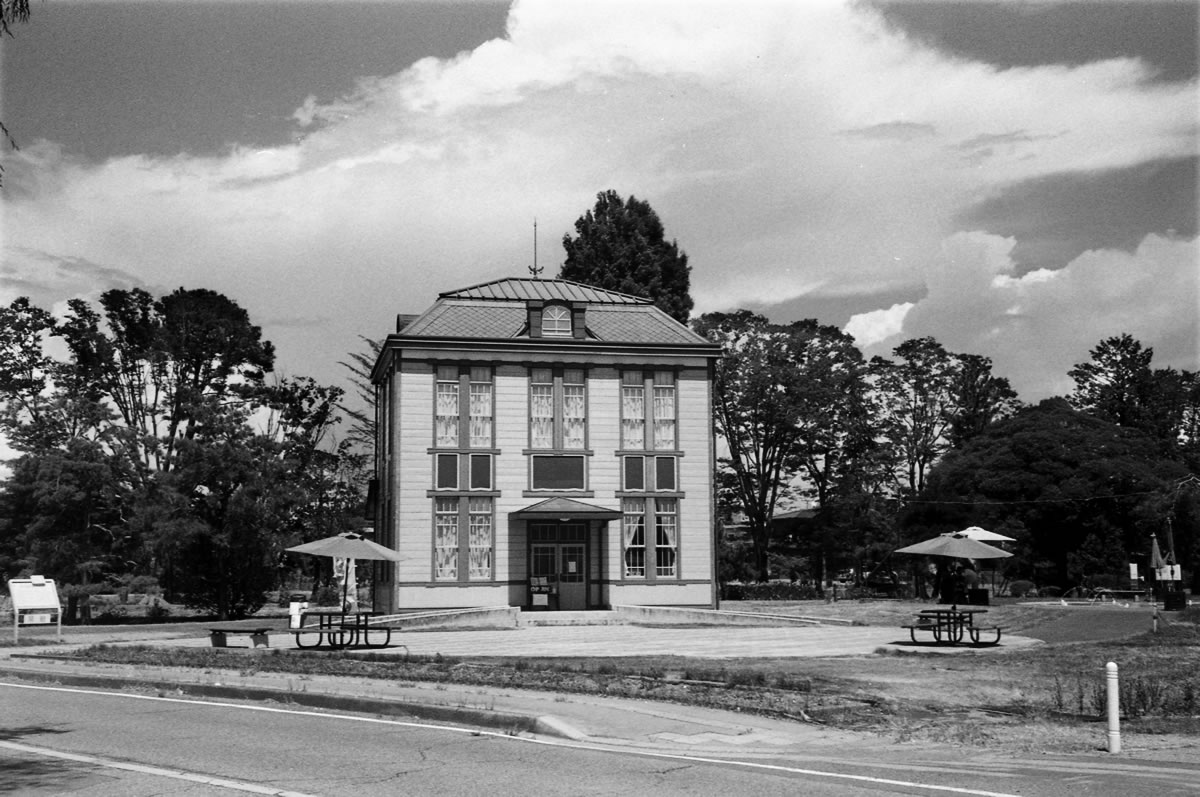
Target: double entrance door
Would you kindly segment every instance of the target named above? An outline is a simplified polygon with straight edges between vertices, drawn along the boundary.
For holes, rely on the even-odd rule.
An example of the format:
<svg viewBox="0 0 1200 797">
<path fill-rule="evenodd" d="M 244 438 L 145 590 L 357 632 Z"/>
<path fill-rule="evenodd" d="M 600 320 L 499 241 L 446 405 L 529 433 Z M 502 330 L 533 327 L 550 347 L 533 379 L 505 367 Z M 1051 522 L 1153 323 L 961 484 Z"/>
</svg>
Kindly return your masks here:
<svg viewBox="0 0 1200 797">
<path fill-rule="evenodd" d="M 558 522 L 554 523 L 531 523 L 529 528 L 530 548 L 530 572 L 534 606 L 539 604 L 538 594 L 550 595 L 544 604 L 547 608 L 565 611 L 584 610 L 588 608 L 587 527 L 585 523 Z"/>
</svg>

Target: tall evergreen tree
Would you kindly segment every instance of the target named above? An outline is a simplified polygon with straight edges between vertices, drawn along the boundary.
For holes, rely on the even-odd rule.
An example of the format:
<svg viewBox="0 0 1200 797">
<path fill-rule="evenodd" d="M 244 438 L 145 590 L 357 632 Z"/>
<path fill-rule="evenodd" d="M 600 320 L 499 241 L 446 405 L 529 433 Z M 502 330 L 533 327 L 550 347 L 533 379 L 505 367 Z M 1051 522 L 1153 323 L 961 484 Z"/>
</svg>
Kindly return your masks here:
<svg viewBox="0 0 1200 797">
<path fill-rule="evenodd" d="M 562 242 L 567 255 L 559 274 L 560 278 L 588 284 L 596 287 L 649 298 L 662 310 L 683 324 L 687 322 L 694 303 L 690 295 L 690 270 L 686 256 L 674 240 L 666 242 L 662 222 L 649 204 L 632 196 L 624 201 L 613 189 L 598 194 L 595 206 L 575 222 L 576 237 L 566 234 Z"/>
</svg>

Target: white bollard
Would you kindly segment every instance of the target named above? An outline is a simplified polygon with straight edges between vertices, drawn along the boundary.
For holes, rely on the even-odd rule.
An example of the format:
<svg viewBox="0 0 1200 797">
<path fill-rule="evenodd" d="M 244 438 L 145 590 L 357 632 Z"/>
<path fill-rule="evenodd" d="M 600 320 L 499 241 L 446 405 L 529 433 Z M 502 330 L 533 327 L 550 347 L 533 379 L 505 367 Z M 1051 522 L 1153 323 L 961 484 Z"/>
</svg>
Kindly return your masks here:
<svg viewBox="0 0 1200 797">
<path fill-rule="evenodd" d="M 1119 716 L 1119 696 L 1118 665 L 1112 661 L 1106 664 L 1108 733 L 1107 731 L 1108 753 L 1121 753 Z"/>
</svg>

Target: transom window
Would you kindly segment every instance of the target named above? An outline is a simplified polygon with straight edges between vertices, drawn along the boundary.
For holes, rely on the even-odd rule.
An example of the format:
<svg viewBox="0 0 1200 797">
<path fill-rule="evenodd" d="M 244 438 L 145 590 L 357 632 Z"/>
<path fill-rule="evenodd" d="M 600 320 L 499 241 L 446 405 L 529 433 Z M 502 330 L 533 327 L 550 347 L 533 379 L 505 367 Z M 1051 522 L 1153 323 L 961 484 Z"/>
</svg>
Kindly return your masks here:
<svg viewBox="0 0 1200 797">
<path fill-rule="evenodd" d="M 623 461 L 623 490 L 631 492 L 676 491 L 678 487 L 677 472 L 678 463 L 676 456 L 624 456 Z"/>
<path fill-rule="evenodd" d="M 573 334 L 571 312 L 568 308 L 561 305 L 554 304 L 544 307 L 542 314 L 542 335 L 548 337 L 569 337 Z"/>
</svg>

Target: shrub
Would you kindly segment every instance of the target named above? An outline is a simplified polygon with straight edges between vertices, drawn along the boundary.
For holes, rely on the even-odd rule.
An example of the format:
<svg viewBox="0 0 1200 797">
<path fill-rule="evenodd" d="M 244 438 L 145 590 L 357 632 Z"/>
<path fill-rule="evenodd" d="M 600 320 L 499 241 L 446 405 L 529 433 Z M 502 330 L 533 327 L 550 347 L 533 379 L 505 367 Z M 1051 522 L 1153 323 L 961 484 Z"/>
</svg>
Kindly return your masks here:
<svg viewBox="0 0 1200 797">
<path fill-rule="evenodd" d="M 735 601 L 742 600 L 757 601 L 790 600 L 811 600 L 818 597 L 815 585 L 808 583 L 797 583 L 768 582 L 764 583 L 729 583 L 721 585 L 721 599 Z"/>
<path fill-rule="evenodd" d="M 1025 580 L 1015 580 L 1009 586 L 1009 594 L 1013 597 L 1019 598 L 1028 596 L 1032 597 L 1038 594 L 1033 582 Z"/>
</svg>

